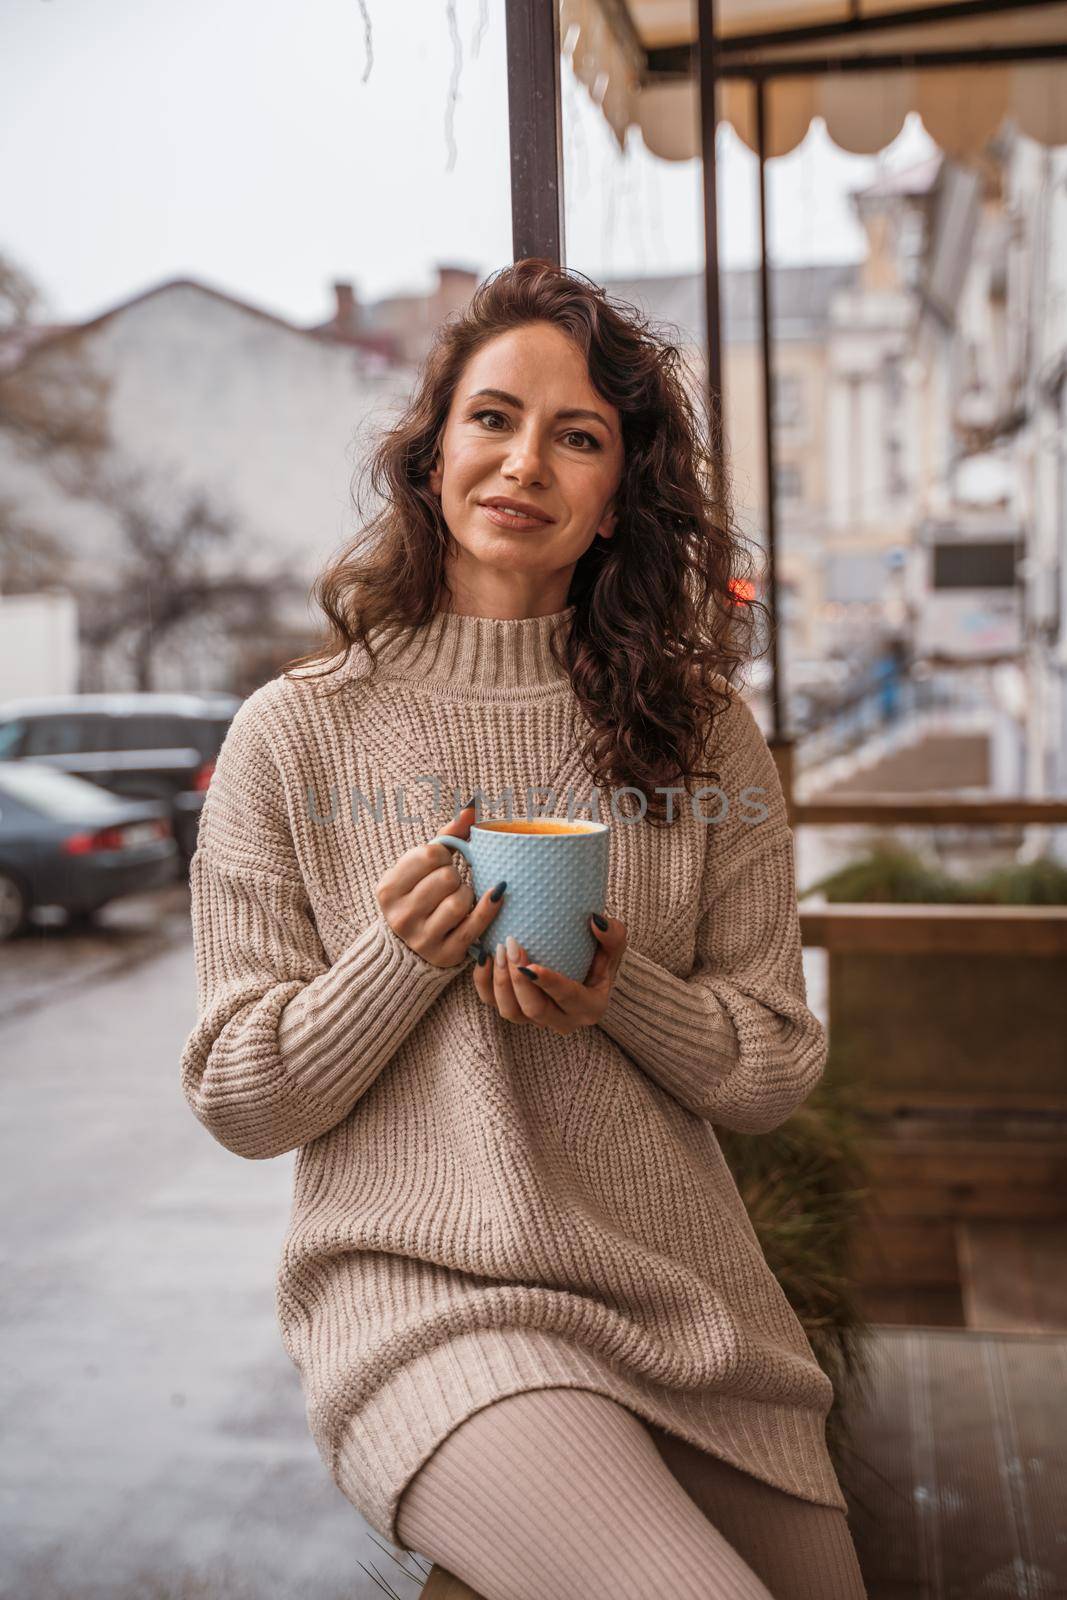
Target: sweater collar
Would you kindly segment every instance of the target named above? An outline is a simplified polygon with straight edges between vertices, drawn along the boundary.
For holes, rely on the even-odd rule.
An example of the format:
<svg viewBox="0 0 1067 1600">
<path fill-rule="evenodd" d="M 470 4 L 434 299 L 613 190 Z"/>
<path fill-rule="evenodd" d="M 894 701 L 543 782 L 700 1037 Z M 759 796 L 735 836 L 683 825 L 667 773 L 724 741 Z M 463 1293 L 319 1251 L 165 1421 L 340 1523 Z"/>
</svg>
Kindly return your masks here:
<svg viewBox="0 0 1067 1600">
<path fill-rule="evenodd" d="M 395 680 L 436 684 L 458 692 L 528 691 L 556 687 L 570 681 L 568 671 L 554 660 L 551 649 L 552 632 L 558 629 L 561 644 L 577 608 L 573 603 L 561 611 L 533 618 L 498 619 L 438 610 L 427 623 L 385 643 L 385 630 L 372 630 L 371 637 L 378 649 L 379 672 Z"/>
</svg>

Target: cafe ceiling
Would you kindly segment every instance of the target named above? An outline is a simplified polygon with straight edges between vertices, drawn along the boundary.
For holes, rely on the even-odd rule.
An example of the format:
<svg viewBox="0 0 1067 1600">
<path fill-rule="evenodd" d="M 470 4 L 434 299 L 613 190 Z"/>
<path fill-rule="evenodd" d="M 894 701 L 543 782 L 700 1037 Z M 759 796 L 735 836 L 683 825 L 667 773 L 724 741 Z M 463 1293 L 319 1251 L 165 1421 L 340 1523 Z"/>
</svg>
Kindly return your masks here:
<svg viewBox="0 0 1067 1600">
<path fill-rule="evenodd" d="M 1067 2 L 1002 5 L 984 12 L 970 0 L 944 0 L 935 7 L 904 0 L 715 0 L 716 33 L 721 40 L 718 112 L 750 147 L 756 148 L 755 75 L 764 76 L 768 156 L 782 155 L 801 143 L 814 117 L 824 117 L 830 136 L 842 149 L 871 154 L 893 142 L 909 112 L 917 110 L 933 140 L 949 155 L 961 160 L 977 155 L 1007 117 L 1024 133 L 1047 145 L 1067 144 L 1067 55 L 1053 56 L 1051 49 L 1067 50 Z M 700 155 L 699 103 L 696 70 L 696 7 L 692 0 L 560 0 L 561 48 L 623 146 L 630 126 L 638 128 L 649 150 L 666 160 L 685 160 Z M 1050 51 L 1046 59 L 926 64 L 923 57 L 948 51 L 982 55 L 1025 48 Z M 936 10 L 936 21 L 919 21 L 919 9 Z"/>
</svg>

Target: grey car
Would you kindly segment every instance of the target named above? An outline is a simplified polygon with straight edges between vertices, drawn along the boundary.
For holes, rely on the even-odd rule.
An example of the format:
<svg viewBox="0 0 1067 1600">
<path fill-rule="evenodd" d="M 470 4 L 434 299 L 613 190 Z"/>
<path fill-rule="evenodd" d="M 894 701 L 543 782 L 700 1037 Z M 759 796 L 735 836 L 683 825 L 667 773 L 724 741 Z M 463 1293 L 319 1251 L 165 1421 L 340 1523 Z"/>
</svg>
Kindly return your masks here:
<svg viewBox="0 0 1067 1600">
<path fill-rule="evenodd" d="M 28 760 L 77 776 L 123 798 L 165 801 L 180 853 L 186 866 L 195 848 L 199 816 L 218 750 L 241 697 L 224 693 L 124 692 L 32 697 L 0 703 L 0 763 Z"/>
<path fill-rule="evenodd" d="M 86 916 L 113 900 L 172 882 L 178 876 L 180 861 L 166 802 L 119 799 L 85 780 L 44 765 L 23 761 L 0 764 L 0 940 L 11 938 L 23 929 L 34 906 L 58 905 L 74 916 Z"/>
</svg>

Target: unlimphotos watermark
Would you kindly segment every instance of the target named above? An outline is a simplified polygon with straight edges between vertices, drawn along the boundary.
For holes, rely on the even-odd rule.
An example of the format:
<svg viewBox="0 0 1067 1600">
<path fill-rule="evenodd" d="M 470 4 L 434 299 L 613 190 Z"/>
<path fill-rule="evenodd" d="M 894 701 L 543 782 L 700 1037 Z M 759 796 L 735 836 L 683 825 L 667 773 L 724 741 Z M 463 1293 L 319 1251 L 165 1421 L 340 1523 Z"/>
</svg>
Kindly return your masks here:
<svg viewBox="0 0 1067 1600">
<path fill-rule="evenodd" d="M 550 786 L 527 785 L 524 792 L 525 810 L 516 818 L 514 786 L 506 787 L 499 797 L 487 796 L 482 789 L 474 789 L 475 824 L 481 820 L 506 821 L 561 817 L 568 821 L 609 821 L 602 813 L 601 791 L 594 788 L 586 799 L 579 801 L 571 784 L 566 791 L 566 812 L 561 811 L 558 792 Z M 690 792 L 682 786 L 657 786 L 654 792 L 667 796 L 667 823 L 675 821 L 675 796 L 687 796 L 693 820 L 716 827 L 726 821 L 731 809 L 730 798 L 719 786 L 711 785 Z M 632 785 L 610 790 L 609 808 L 611 821 L 627 825 L 642 821 L 648 810 L 648 798 L 644 791 Z M 354 784 L 349 791 L 348 813 L 356 825 L 370 821 L 379 826 L 385 819 L 388 802 L 384 786 L 378 784 L 372 801 Z M 314 785 L 307 785 L 307 817 L 319 827 L 335 824 L 340 814 L 339 786 L 330 785 L 328 813 L 323 814 Z M 768 792 L 761 785 L 741 789 L 736 802 L 743 807 L 739 820 L 747 825 L 765 821 L 771 813 L 766 802 L 754 798 Z M 397 823 L 417 823 L 422 818 L 407 814 L 407 794 L 404 784 L 392 786 L 392 808 Z M 433 786 L 434 814 L 441 813 L 444 786 L 438 775 L 420 775 L 414 782 Z M 618 801 L 625 795 L 637 796 L 638 810 L 633 814 L 618 809 Z M 458 811 L 469 797 L 452 785 L 453 811 Z M 716 808 L 709 814 L 705 808 L 708 796 L 715 797 Z M 495 813 L 501 804 L 505 808 L 502 816 Z M 589 812 L 588 817 L 578 817 L 578 811 Z"/>
</svg>

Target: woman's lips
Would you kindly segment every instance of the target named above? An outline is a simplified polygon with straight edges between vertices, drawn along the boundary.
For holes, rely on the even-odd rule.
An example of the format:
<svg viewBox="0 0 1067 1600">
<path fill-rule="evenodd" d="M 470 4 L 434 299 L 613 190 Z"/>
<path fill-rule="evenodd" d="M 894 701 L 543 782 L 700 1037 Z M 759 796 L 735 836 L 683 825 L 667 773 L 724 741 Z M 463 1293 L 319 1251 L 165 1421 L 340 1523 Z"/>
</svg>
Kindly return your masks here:
<svg viewBox="0 0 1067 1600">
<path fill-rule="evenodd" d="M 528 531 L 550 525 L 547 521 L 515 513 L 500 507 L 481 504 L 480 508 L 487 517 L 498 526 L 523 531 Z"/>
</svg>

